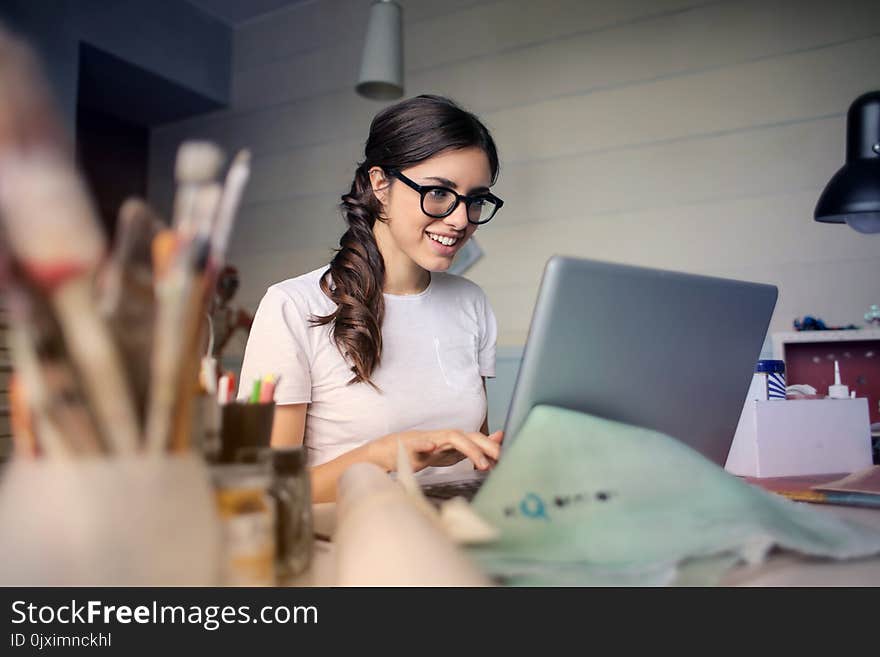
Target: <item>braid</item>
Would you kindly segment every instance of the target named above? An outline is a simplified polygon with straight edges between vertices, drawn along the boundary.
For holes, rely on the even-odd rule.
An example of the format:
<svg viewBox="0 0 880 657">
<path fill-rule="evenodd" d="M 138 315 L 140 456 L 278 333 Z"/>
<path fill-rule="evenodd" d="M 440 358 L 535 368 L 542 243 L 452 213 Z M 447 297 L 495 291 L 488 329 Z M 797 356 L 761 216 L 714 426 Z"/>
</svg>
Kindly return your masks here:
<svg viewBox="0 0 880 657">
<path fill-rule="evenodd" d="M 349 193 L 342 196 L 341 208 L 349 228 L 340 239 L 340 246 L 320 282 L 322 290 L 338 306 L 332 314 L 312 318 L 313 325 L 333 324 L 333 338 L 341 353 L 349 359 L 354 376 L 348 383 L 368 382 L 372 385 L 371 376 L 381 359 L 382 345 L 381 329 L 384 313 L 383 289 L 385 274 L 384 261 L 379 251 L 372 228 L 382 208 L 373 193 L 366 167 L 362 164 L 357 171 Z"/>
</svg>

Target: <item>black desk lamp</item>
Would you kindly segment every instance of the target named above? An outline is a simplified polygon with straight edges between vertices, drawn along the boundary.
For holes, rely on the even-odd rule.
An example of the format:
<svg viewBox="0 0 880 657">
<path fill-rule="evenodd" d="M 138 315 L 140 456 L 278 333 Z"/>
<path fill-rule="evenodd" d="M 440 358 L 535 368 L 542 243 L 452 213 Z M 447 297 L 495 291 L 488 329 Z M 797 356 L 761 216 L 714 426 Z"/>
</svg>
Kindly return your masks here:
<svg viewBox="0 0 880 657">
<path fill-rule="evenodd" d="M 880 233 L 880 90 L 859 96 L 850 106 L 847 116 L 847 136 L 846 163 L 828 182 L 817 203 L 814 214 L 815 221 L 831 223 L 846 223 L 855 230 L 864 233 Z"/>
</svg>

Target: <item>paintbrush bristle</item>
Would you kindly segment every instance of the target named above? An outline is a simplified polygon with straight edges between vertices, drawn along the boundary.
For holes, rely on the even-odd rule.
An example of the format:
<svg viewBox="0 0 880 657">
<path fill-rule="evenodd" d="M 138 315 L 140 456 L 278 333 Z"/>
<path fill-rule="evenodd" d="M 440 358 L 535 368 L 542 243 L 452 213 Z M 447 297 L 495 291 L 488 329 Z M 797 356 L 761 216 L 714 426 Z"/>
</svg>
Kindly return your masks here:
<svg viewBox="0 0 880 657">
<path fill-rule="evenodd" d="M 237 153 L 228 171 L 211 241 L 212 260 L 217 264 L 224 258 L 226 250 L 238 209 L 240 205 L 245 186 L 250 176 L 250 165 L 251 155 L 249 150 L 243 149 Z"/>
<path fill-rule="evenodd" d="M 152 245 L 153 265 L 154 272 L 157 279 L 161 279 L 167 272 L 170 268 L 172 260 L 176 252 L 178 244 L 178 237 L 176 232 L 172 229 L 166 229 L 158 233 L 153 239 Z"/>
<path fill-rule="evenodd" d="M 225 159 L 223 152 L 216 144 L 206 141 L 186 141 L 179 147 L 175 166 L 175 179 L 177 183 L 201 183 L 215 179 Z"/>
<path fill-rule="evenodd" d="M 0 178 L 0 210 L 12 250 L 34 276 L 47 273 L 46 268 L 53 269 L 64 268 L 72 272 L 97 266 L 105 251 L 105 239 L 96 220 L 92 203 L 79 176 L 62 154 L 47 150 L 35 150 L 25 154 L 11 155 L 4 160 L 3 174 Z"/>
<path fill-rule="evenodd" d="M 242 149 L 237 153 L 232 162 L 232 166 L 250 166 L 251 155 L 250 151 L 247 149 Z"/>
<path fill-rule="evenodd" d="M 136 197 L 127 197 L 120 206 L 118 217 L 120 223 L 132 223 L 137 221 L 138 217 L 147 213 L 148 207 L 146 203 L 143 199 Z"/>
<path fill-rule="evenodd" d="M 51 144 L 53 148 L 70 155 L 70 141 L 65 132 L 52 102 L 51 92 L 42 73 L 41 67 L 31 47 L 23 41 L 6 32 L 0 23 L 0 122 L 0 150 L 8 148 L 30 148 L 42 144 Z"/>
</svg>

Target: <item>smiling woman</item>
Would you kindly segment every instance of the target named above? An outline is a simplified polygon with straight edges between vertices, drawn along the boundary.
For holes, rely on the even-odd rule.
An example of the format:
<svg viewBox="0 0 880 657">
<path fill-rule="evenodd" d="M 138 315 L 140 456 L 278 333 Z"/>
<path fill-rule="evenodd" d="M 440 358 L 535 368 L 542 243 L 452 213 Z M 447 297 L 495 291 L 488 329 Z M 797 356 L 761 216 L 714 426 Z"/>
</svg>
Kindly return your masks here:
<svg viewBox="0 0 880 657">
<path fill-rule="evenodd" d="M 304 445 L 308 449 L 314 501 L 335 500 L 337 479 L 350 464 L 370 461 L 390 471 L 395 468 L 398 441 L 408 450 L 415 470 L 444 467 L 489 469 L 499 456 L 502 432 L 489 435 L 484 378 L 495 376 L 496 321 L 485 294 L 475 283 L 447 273 L 455 256 L 479 226 L 493 218 L 504 202 L 489 191 L 498 177 L 499 161 L 494 141 L 479 119 L 446 98 L 425 95 L 402 101 L 379 112 L 371 124 L 363 161 L 358 165 L 350 191 L 342 197 L 341 209 L 349 226 L 329 266 L 270 286 L 257 311 L 244 356 L 239 397 L 246 399 L 252 380 L 269 373 L 281 374 L 274 398 L 277 405 L 272 434 L 272 446 Z"/>
</svg>

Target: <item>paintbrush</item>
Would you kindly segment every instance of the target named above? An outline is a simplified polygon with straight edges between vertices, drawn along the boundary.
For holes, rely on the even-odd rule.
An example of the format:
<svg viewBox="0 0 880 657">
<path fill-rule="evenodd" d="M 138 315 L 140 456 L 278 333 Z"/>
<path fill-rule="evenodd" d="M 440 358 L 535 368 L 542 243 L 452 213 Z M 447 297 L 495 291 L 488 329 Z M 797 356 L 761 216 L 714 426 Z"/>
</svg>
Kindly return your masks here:
<svg viewBox="0 0 880 657">
<path fill-rule="evenodd" d="M 16 457 L 34 458 L 41 453 L 54 458 L 73 457 L 73 451 L 58 428 L 48 417 L 47 406 L 48 393 L 41 373 L 32 333 L 26 323 L 28 316 L 29 301 L 17 284 L 13 284 L 12 266 L 4 244 L 0 240 L 0 285 L 3 291 L 3 299 L 10 323 L 7 335 L 7 344 L 10 354 L 13 373 L 10 388 L 11 423 Z M 42 446 L 38 445 L 34 426 L 35 422 L 43 425 L 43 437 Z"/>
<path fill-rule="evenodd" d="M 54 144 L 56 148 L 62 145 L 68 154 L 71 150 L 68 138 L 55 112 L 50 92 L 30 48 L 22 41 L 13 37 L 0 27 L 0 123 L 0 151 L 48 142 Z"/>
<path fill-rule="evenodd" d="M 0 174 L 0 206 L 12 249 L 20 260 L 26 276 L 49 301 L 57 318 L 72 360 L 83 382 L 90 407 L 94 410 L 103 437 L 117 453 L 130 453 L 136 449 L 138 438 L 137 422 L 122 365 L 108 329 L 98 314 L 93 301 L 93 276 L 103 251 L 103 239 L 98 231 L 82 185 L 66 161 L 49 151 L 12 156 L 4 154 Z"/>
<path fill-rule="evenodd" d="M 150 355 L 152 351 L 153 333 L 156 311 L 153 285 L 152 240 L 165 227 L 158 215 L 141 199 L 129 198 L 120 207 L 114 247 L 98 278 L 98 305 L 102 315 L 108 323 L 122 356 L 126 374 L 131 386 L 140 426 L 144 426 L 150 378 Z"/>
<path fill-rule="evenodd" d="M 54 457 L 94 456 L 103 452 L 96 426 L 79 383 L 80 379 L 67 352 L 60 328 L 51 308 L 39 292 L 31 288 L 26 280 L 16 274 L 16 268 L 4 260 L 0 267 L 0 278 L 3 284 L 5 301 L 10 320 L 9 342 L 13 365 L 18 376 L 16 394 L 17 453 L 33 451 L 33 443 L 37 444 L 46 455 Z M 33 412 L 35 428 L 28 421 L 30 414 L 22 405 L 25 401 Z M 32 446 L 24 445 L 18 447 L 21 442 L 29 442 Z"/>
<path fill-rule="evenodd" d="M 211 228 L 209 256 L 205 273 L 206 304 L 209 312 L 214 302 L 213 297 L 219 274 L 224 264 L 228 244 L 246 184 L 250 174 L 250 154 L 248 150 L 242 150 L 237 153 L 227 173 L 215 221 Z M 213 353 L 209 348 L 208 355 Z"/>
<path fill-rule="evenodd" d="M 34 415 L 29 407 L 27 395 L 23 388 L 20 375 L 13 372 L 9 376 L 8 385 L 10 427 L 13 443 L 13 452 L 14 458 L 19 459 L 31 460 L 37 458 L 40 454 L 34 427 Z"/>
<path fill-rule="evenodd" d="M 231 165 L 226 177 L 220 204 L 211 237 L 211 247 L 210 256 L 211 266 L 216 275 L 223 265 L 228 244 L 246 184 L 250 175 L 250 152 L 246 149 L 237 153 Z"/>
<path fill-rule="evenodd" d="M 212 223 L 209 219 L 214 217 L 219 204 L 221 192 L 219 185 L 203 189 L 195 205 L 203 214 L 200 223 L 200 229 L 189 245 L 192 282 L 185 305 L 186 313 L 182 329 L 183 355 L 177 381 L 177 390 L 170 447 L 174 451 L 184 451 L 189 444 L 192 425 L 193 402 L 200 389 L 199 378 L 206 324 L 204 320 L 209 296 L 207 271 L 210 251 L 209 233 Z"/>
<path fill-rule="evenodd" d="M 202 344 L 204 340 L 204 321 L 207 295 L 205 271 L 208 265 L 210 249 L 210 238 L 222 201 L 223 190 L 213 179 L 223 161 L 222 151 L 215 145 L 207 142 L 187 142 L 180 148 L 174 173 L 178 182 L 178 198 L 186 199 L 176 207 L 175 225 L 183 238 L 190 240 L 184 245 L 189 254 L 184 262 L 192 279 L 184 297 L 185 311 L 180 339 L 182 343 L 180 364 L 175 383 L 175 394 L 169 448 L 174 452 L 185 451 L 191 443 L 194 397 L 199 394 Z"/>
<path fill-rule="evenodd" d="M 200 142 L 185 142 L 179 149 L 175 170 L 178 187 L 175 200 L 175 232 L 160 234 L 154 242 L 154 268 L 156 272 L 157 318 L 153 340 L 154 349 L 151 370 L 150 397 L 147 410 L 146 445 L 149 453 L 158 453 L 169 447 L 176 451 L 185 449 L 190 430 L 192 386 L 197 385 L 198 366 L 192 369 L 191 362 L 200 355 L 192 335 L 197 335 L 204 311 L 201 275 L 206 263 L 209 245 L 207 238 L 220 200 L 221 188 L 212 180 L 222 161 L 222 154 L 216 147 Z"/>
<path fill-rule="evenodd" d="M 205 185 L 213 183 L 225 158 L 221 149 L 212 142 L 191 140 L 185 142 L 179 147 L 175 164 L 175 181 L 177 185 L 174 202 L 172 227 L 185 239 L 193 237 L 199 232 L 205 232 L 205 220 L 209 225 L 213 219 L 213 211 L 207 220 L 200 208 L 204 209 L 204 202 L 199 200 Z"/>
<path fill-rule="evenodd" d="M 174 265 L 177 256 L 178 236 L 174 230 L 169 229 L 160 232 L 154 239 L 152 245 L 155 293 L 156 297 L 156 317 L 153 329 L 153 349 L 151 355 L 150 380 L 145 429 L 145 448 L 148 453 L 161 453 L 166 447 L 171 424 L 171 417 L 174 401 L 174 384 L 179 358 L 180 342 L 175 338 L 183 321 L 183 307 L 179 299 L 187 293 L 188 282 L 183 268 Z"/>
<path fill-rule="evenodd" d="M 8 336 L 11 357 L 27 404 L 33 413 L 34 423 L 34 451 L 39 454 L 43 454 L 49 458 L 74 458 L 77 454 L 67 439 L 67 429 L 61 426 L 49 409 L 51 405 L 47 384 L 43 376 L 35 346 L 27 330 L 11 325 Z M 17 443 L 27 439 L 16 433 L 13 438 Z"/>
<path fill-rule="evenodd" d="M 152 453 L 158 453 L 169 447 L 176 452 L 186 449 L 190 416 L 186 415 L 197 381 L 198 369 L 193 370 L 191 363 L 198 360 L 199 352 L 193 343 L 193 323 L 200 324 L 202 291 L 199 270 L 206 258 L 207 246 L 203 241 L 200 249 L 192 242 L 181 241 L 172 230 L 157 236 L 155 250 L 157 277 L 156 287 L 157 303 L 157 322 L 155 328 L 146 434 L 147 450 Z"/>
<path fill-rule="evenodd" d="M 48 300 L 58 321 L 72 360 L 104 439 L 119 453 L 131 453 L 137 448 L 138 436 L 136 416 L 118 353 L 107 328 L 94 305 L 92 279 L 106 248 L 90 200 L 74 167 L 68 146 L 61 137 L 62 133 L 35 67 L 4 37 L 0 42 L 0 55 L 13 54 L 0 70 L 0 96 L 4 101 L 0 106 L 0 209 L 7 231 L 9 243 L 26 276 Z M 18 85 L 35 91 L 21 91 Z"/>
<path fill-rule="evenodd" d="M 127 295 L 133 292 L 139 297 L 143 289 L 152 290 L 153 280 L 152 255 L 152 239 L 167 226 L 155 211 L 142 198 L 130 197 L 123 202 L 119 209 L 116 229 L 116 238 L 110 254 L 102 268 L 98 278 L 98 305 L 104 317 L 113 317 L 125 311 L 121 308 L 128 302 Z"/>
<path fill-rule="evenodd" d="M 208 241 L 208 248 L 205 259 L 200 258 L 196 268 L 196 283 L 191 292 L 191 312 L 186 323 L 187 334 L 186 360 L 180 374 L 179 387 L 180 391 L 176 406 L 175 421 L 171 443 L 174 450 L 184 449 L 188 440 L 187 436 L 191 426 L 192 406 L 193 399 L 200 390 L 200 377 L 204 382 L 204 387 L 210 395 L 216 392 L 216 363 L 209 348 L 207 354 L 199 360 L 196 356 L 201 353 L 205 338 L 205 323 L 202 316 L 208 315 L 218 274 L 223 263 L 226 248 L 249 174 L 250 153 L 244 149 L 236 155 L 227 173 L 224 186 L 212 221 L 205 221 L 209 215 L 203 215 L 197 223 L 196 240 L 201 248 L 203 239 Z"/>
<path fill-rule="evenodd" d="M 250 173 L 250 152 L 242 149 L 235 157 L 227 173 L 213 223 L 199 222 L 196 237 L 198 241 L 206 237 L 210 240 L 206 261 L 197 266 L 196 285 L 192 292 L 192 307 L 194 311 L 187 322 L 188 334 L 187 360 L 181 374 L 180 387 L 181 393 L 178 399 L 172 443 L 172 448 L 176 450 L 183 449 L 186 443 L 186 436 L 191 425 L 192 401 L 199 388 L 199 376 L 205 380 L 205 388 L 212 395 L 216 390 L 216 364 L 210 351 L 200 361 L 194 356 L 199 353 L 204 342 L 205 325 L 201 314 L 195 314 L 195 307 L 205 314 L 213 301 L 213 291 L 225 258 L 225 253 L 246 183 Z"/>
<path fill-rule="evenodd" d="M 226 249 L 250 170 L 250 153 L 243 149 L 234 158 L 226 177 L 213 222 L 199 221 L 195 240 L 202 247 L 202 239 L 207 240 L 207 249 L 196 265 L 195 284 L 191 291 L 191 310 L 187 322 L 185 360 L 178 383 L 179 391 L 175 409 L 171 443 L 172 450 L 177 451 L 185 449 L 188 443 L 192 425 L 193 401 L 201 389 L 200 378 L 204 381 L 204 389 L 212 396 L 216 391 L 216 362 L 212 356 L 210 342 L 207 354 L 199 360 L 196 356 L 201 353 L 205 338 L 205 325 L 202 315 L 207 315 L 210 324 L 209 309 L 213 301 L 213 293 L 219 272 L 223 265 Z"/>
</svg>

